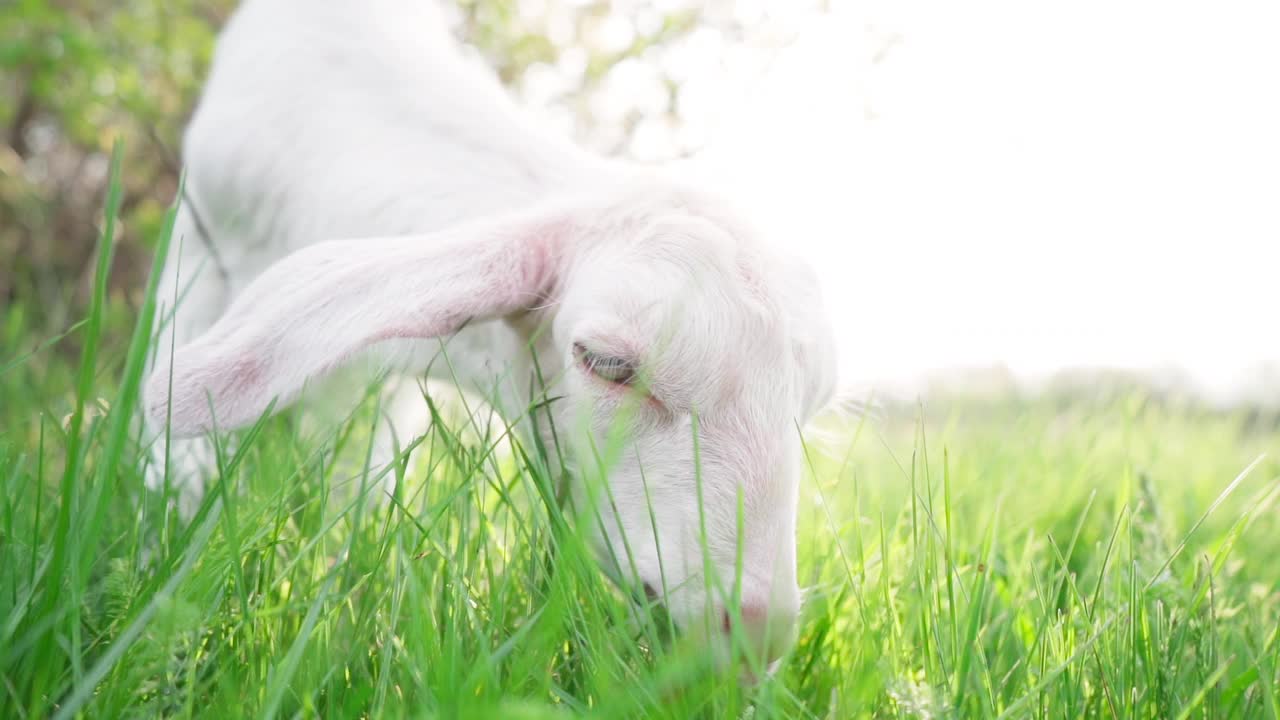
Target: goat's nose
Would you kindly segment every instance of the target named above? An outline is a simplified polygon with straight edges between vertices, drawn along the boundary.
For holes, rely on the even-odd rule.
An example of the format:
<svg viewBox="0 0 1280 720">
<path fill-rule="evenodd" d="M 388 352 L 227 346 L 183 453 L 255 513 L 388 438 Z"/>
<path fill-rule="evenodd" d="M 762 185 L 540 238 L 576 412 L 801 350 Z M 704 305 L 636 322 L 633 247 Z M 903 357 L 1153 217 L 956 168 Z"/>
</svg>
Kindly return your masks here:
<svg viewBox="0 0 1280 720">
<path fill-rule="evenodd" d="M 765 603 L 743 603 L 740 607 L 741 622 L 737 624 L 735 615 L 729 610 L 722 611 L 721 624 L 723 632 L 730 638 L 740 638 L 745 641 L 746 648 L 755 657 L 767 665 L 780 658 L 787 650 L 794 639 L 797 621 L 797 612 L 774 608 Z"/>
</svg>

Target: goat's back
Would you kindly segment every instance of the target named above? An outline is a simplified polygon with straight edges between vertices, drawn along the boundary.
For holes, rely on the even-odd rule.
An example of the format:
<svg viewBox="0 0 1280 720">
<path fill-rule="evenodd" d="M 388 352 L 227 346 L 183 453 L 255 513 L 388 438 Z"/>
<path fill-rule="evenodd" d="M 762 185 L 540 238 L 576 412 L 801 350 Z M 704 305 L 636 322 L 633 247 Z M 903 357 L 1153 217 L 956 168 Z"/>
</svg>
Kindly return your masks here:
<svg viewBox="0 0 1280 720">
<path fill-rule="evenodd" d="M 486 68 L 462 54 L 434 3 L 421 0 L 248 0 L 237 11 L 219 39 L 209 80 L 183 142 L 191 194 L 229 265 L 258 267 L 304 245 L 327 239 L 428 231 L 525 204 L 555 187 L 585 182 L 603 168 L 602 162 L 539 127 L 516 107 Z"/>
</svg>

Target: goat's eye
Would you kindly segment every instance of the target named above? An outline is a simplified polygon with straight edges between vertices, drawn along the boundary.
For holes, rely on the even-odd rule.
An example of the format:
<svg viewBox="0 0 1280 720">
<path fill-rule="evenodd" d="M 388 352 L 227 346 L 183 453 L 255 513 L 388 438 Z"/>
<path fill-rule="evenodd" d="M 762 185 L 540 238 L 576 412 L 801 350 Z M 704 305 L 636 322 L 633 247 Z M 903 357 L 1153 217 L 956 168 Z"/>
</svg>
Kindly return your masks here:
<svg viewBox="0 0 1280 720">
<path fill-rule="evenodd" d="M 597 354 L 587 350 L 581 343 L 574 343 L 574 354 L 578 362 L 582 363 L 585 368 L 602 379 L 617 384 L 625 385 L 629 384 L 635 379 L 637 371 L 634 363 L 626 359 Z"/>
</svg>

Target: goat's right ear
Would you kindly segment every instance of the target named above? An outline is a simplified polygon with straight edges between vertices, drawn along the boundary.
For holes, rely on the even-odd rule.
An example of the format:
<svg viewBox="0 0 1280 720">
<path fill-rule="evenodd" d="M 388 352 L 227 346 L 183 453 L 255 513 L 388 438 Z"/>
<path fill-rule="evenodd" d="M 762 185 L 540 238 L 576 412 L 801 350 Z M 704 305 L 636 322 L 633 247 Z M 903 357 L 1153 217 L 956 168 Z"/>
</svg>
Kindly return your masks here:
<svg viewBox="0 0 1280 720">
<path fill-rule="evenodd" d="M 380 341 L 397 338 L 430 338 L 453 333 L 469 320 L 500 317 L 541 303 L 555 290 L 567 241 L 576 228 L 568 212 L 545 213 L 418 236 L 327 242 L 309 247 L 276 262 L 245 288 L 225 314 L 205 333 L 176 351 L 168 363 L 169 348 L 159 348 L 160 360 L 146 387 L 146 413 L 160 425 L 168 418 L 174 436 L 192 436 L 217 428 L 230 429 L 254 422 L 274 400 L 281 409 L 294 399 L 309 380 L 325 375 L 361 350 Z"/>
</svg>

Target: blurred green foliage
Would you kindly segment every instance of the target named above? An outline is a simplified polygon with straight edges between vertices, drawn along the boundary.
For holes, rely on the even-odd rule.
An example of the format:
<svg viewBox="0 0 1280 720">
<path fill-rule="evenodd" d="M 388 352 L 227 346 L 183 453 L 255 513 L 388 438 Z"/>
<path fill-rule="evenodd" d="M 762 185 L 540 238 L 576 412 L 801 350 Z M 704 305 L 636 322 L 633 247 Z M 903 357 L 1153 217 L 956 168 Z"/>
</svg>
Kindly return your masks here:
<svg viewBox="0 0 1280 720">
<path fill-rule="evenodd" d="M 119 260 L 113 282 L 114 290 L 135 289 L 148 266 L 148 239 L 155 236 L 164 207 L 172 200 L 179 170 L 178 137 L 211 59 L 214 36 L 234 4 L 229 0 L 128 0 L 104 3 L 81 0 L 19 0 L 0 9 L 0 180 L 0 303 L 22 303 L 30 310 L 35 327 L 58 328 L 75 319 L 86 298 L 93 248 L 99 229 L 109 150 L 115 139 L 123 139 L 127 149 L 124 205 L 121 210 Z"/>
</svg>

